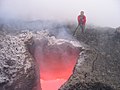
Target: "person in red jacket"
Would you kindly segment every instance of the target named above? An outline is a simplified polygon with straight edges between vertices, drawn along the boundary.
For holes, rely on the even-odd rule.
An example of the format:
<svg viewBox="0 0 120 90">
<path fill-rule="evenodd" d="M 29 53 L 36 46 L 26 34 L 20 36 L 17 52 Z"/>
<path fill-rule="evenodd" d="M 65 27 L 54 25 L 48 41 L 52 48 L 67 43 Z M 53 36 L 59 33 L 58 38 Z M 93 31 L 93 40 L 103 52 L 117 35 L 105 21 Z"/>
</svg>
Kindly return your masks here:
<svg viewBox="0 0 120 90">
<path fill-rule="evenodd" d="M 83 31 L 81 32 L 85 32 L 85 28 L 86 20 L 86 16 L 84 15 L 84 11 L 81 11 L 79 16 L 78 17 L 78 23 L 80 27 L 80 29 Z"/>
</svg>

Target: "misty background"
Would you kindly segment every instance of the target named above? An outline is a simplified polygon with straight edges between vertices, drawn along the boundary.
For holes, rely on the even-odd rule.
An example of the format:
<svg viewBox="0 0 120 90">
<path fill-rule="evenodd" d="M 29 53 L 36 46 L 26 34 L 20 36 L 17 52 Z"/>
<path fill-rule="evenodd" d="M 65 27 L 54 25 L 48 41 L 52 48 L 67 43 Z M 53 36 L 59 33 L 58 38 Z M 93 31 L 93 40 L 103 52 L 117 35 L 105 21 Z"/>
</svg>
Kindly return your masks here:
<svg viewBox="0 0 120 90">
<path fill-rule="evenodd" d="M 120 5 L 120 0 L 0 0 L 0 18 L 2 18 L 4 20 L 11 19 L 15 19 L 31 21 L 36 20 L 52 20 L 65 22 L 72 23 L 77 23 L 77 17 L 82 9 L 83 10 L 84 10 L 87 17 L 87 24 L 89 24 L 106 27 L 119 27 L 120 25 L 120 9 L 119 11 Z"/>
</svg>

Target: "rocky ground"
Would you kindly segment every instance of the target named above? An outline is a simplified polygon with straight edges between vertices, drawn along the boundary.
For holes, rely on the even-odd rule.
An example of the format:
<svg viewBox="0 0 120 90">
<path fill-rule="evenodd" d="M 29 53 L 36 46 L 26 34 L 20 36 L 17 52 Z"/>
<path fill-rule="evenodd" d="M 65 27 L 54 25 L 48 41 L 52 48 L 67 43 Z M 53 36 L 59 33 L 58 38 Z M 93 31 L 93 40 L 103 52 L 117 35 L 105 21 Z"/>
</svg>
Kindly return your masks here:
<svg viewBox="0 0 120 90">
<path fill-rule="evenodd" d="M 73 74 L 66 83 L 62 86 L 61 86 L 60 90 L 120 90 L 120 52 L 120 34 L 118 31 L 119 31 L 117 27 L 117 31 L 115 29 L 109 28 L 103 29 L 105 28 L 87 28 L 85 33 L 82 33 L 78 32 L 76 36 L 79 41 L 85 44 L 82 45 L 85 47 L 85 50 L 81 53 L 77 63 L 74 69 Z M 81 60 L 84 60 L 84 62 L 81 62 Z"/>
<path fill-rule="evenodd" d="M 1 25 L 0 30 L 0 90 L 37 90 L 38 85 L 36 84 L 39 82 L 35 64 L 37 64 L 36 63 L 33 50 L 29 48 L 32 44 L 33 42 L 32 41 L 36 39 L 40 39 L 44 38 L 49 39 L 51 44 L 55 43 L 57 43 L 52 41 L 56 40 L 55 41 L 60 38 L 65 39 L 68 39 L 64 41 L 64 40 L 61 42 L 66 42 L 70 40 L 75 40 L 75 38 L 70 35 L 71 31 L 73 31 L 73 26 L 71 29 L 71 25 L 66 26 L 57 24 L 56 25 L 52 23 L 52 24 L 48 23 L 47 26 L 40 25 L 39 27 L 35 26 L 40 22 L 34 23 L 25 24 L 26 26 L 25 27 L 23 22 L 22 21 L 21 25 L 16 25 L 15 27 L 11 27 L 12 25 L 9 25 L 5 26 Z M 88 28 L 87 28 L 85 33 L 78 32 L 77 31 L 76 38 L 84 48 L 80 54 L 80 56 L 74 68 L 73 73 L 69 79 L 65 84 L 61 86 L 60 90 L 120 90 L 120 37 L 120 28 L 115 29 L 113 28 L 104 28 L 96 27 L 92 28 L 90 27 Z M 47 27 L 48 29 L 50 25 L 51 27 L 48 34 L 47 32 L 46 34 Z M 40 31 L 37 32 L 38 29 L 43 30 L 42 32 Z M 30 30 L 30 25 L 32 28 L 32 30 Z M 35 29 L 37 30 L 35 31 L 31 31 Z M 34 46 L 31 47 L 34 49 Z M 15 22 L 13 25 L 14 26 Z M 56 37 L 51 37 L 54 36 Z"/>
<path fill-rule="evenodd" d="M 37 86 L 37 79 L 38 79 L 35 68 L 35 64 L 34 59 L 30 53 L 29 53 L 25 43 L 30 37 L 24 33 L 17 35 L 8 33 L 4 28 L 1 28 L 0 31 L 0 90 L 33 90 L 33 88 L 36 90 L 38 89 L 35 89 Z"/>
</svg>

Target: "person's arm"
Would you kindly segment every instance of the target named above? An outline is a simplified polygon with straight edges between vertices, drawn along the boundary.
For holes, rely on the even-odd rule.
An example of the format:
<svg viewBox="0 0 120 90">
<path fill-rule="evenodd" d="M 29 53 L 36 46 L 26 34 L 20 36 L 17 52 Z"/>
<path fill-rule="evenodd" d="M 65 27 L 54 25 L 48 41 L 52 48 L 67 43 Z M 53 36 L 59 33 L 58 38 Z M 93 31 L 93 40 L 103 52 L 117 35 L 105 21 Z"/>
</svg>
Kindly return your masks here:
<svg viewBox="0 0 120 90">
<path fill-rule="evenodd" d="M 84 16 L 83 23 L 85 26 L 86 22 L 86 16 Z"/>
<path fill-rule="evenodd" d="M 80 16 L 78 16 L 77 20 L 78 18 L 78 24 L 80 24 Z"/>
</svg>

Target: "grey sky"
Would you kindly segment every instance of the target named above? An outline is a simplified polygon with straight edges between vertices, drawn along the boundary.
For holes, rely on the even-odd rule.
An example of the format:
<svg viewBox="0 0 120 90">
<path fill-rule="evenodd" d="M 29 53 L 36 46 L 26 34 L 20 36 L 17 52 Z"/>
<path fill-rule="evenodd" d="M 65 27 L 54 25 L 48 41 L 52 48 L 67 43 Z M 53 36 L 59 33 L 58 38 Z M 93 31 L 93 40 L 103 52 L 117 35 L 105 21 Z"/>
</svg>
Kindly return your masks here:
<svg viewBox="0 0 120 90">
<path fill-rule="evenodd" d="M 120 26 L 120 0 L 0 0 L 0 16 L 4 18 L 16 18 L 28 20 L 34 20 L 38 19 L 49 20 L 53 19 L 52 20 L 66 21 L 71 23 L 73 22 L 77 22 L 77 17 L 80 11 L 83 10 L 85 11 L 85 15 L 87 16 L 87 22 L 88 24 L 92 24 L 100 26 L 105 26 L 116 27 Z"/>
</svg>

